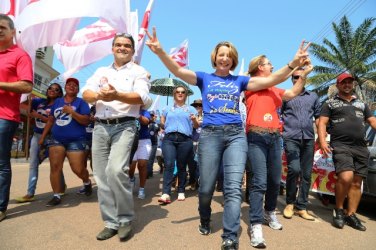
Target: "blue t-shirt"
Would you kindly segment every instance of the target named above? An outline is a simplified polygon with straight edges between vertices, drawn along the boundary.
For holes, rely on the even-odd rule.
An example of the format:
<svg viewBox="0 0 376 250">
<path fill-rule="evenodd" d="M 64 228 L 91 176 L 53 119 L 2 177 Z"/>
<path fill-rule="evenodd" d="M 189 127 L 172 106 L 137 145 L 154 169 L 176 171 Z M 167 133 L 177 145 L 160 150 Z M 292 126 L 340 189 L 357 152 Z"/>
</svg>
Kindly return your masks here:
<svg viewBox="0 0 376 250">
<path fill-rule="evenodd" d="M 47 100 L 43 98 L 36 98 L 32 100 L 31 106 L 32 110 L 34 110 L 39 114 L 44 115 L 42 116 L 48 117 L 49 114 L 52 106 L 47 104 Z M 35 123 L 34 132 L 39 133 L 41 134 L 46 124 L 45 122 L 38 118 L 35 118 Z"/>
<path fill-rule="evenodd" d="M 140 122 L 139 139 L 139 140 L 144 139 L 150 139 L 150 135 L 148 125 L 150 124 L 144 125 L 143 126 Z M 145 117 L 149 119 L 150 122 L 151 117 L 149 112 L 146 110 L 142 110 L 144 109 L 140 110 L 140 115 Z"/>
<path fill-rule="evenodd" d="M 225 77 L 218 76 L 213 73 L 209 74 L 204 72 L 196 72 L 197 80 L 197 85 L 201 91 L 202 95 L 203 109 L 203 122 L 202 127 L 214 125 L 242 124 L 239 108 L 240 93 L 246 89 L 250 77 L 246 76 L 234 76 L 230 74 Z"/>
<path fill-rule="evenodd" d="M 62 110 L 64 105 L 68 105 L 64 101 L 64 97 L 57 99 L 51 109 L 51 115 L 53 115 L 55 119 L 55 122 L 52 128 L 52 136 L 57 140 L 64 143 L 73 141 L 82 140 L 86 140 L 86 127 L 80 124 L 69 114 L 63 113 Z M 90 115 L 90 110 L 89 105 L 81 98 L 78 97 L 70 104 L 77 113 L 84 115 Z"/>
<path fill-rule="evenodd" d="M 184 105 L 180 107 L 176 105 L 173 106 L 169 106 L 164 108 L 162 112 L 162 115 L 166 118 L 165 123 L 165 134 L 171 133 L 174 132 L 178 132 L 184 134 L 191 137 L 192 133 L 193 125 L 191 120 L 190 118 L 190 114 L 197 115 L 197 111 L 194 107 L 186 105 Z"/>
</svg>

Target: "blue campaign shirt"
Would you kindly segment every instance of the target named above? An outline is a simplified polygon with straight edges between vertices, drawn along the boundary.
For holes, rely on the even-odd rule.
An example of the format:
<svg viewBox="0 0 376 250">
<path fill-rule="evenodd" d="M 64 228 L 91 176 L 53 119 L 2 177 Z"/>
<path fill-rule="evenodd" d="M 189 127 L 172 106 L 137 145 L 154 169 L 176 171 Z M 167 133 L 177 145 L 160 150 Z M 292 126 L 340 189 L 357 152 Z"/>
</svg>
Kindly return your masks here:
<svg viewBox="0 0 376 250">
<path fill-rule="evenodd" d="M 317 119 L 320 116 L 321 106 L 319 99 L 316 93 L 304 90 L 301 94 L 294 98 L 290 100 L 283 103 L 282 108 L 283 134 L 283 138 L 296 139 L 313 139 L 315 138 L 313 126 L 314 120 L 313 118 Z"/>
<path fill-rule="evenodd" d="M 57 140 L 64 143 L 79 140 L 86 140 L 86 127 L 80 124 L 69 114 L 63 113 L 62 110 L 64 105 L 68 105 L 64 101 L 64 97 L 57 99 L 52 107 L 51 111 L 51 115 L 53 115 L 55 119 L 55 122 L 52 128 L 52 136 Z M 81 98 L 78 97 L 70 104 L 77 113 L 84 115 L 90 115 L 90 110 L 89 105 Z"/>
<path fill-rule="evenodd" d="M 244 76 L 234 76 L 230 74 L 225 77 L 218 76 L 213 73 L 209 74 L 204 72 L 196 72 L 197 80 L 197 85 L 200 89 L 202 94 L 203 108 L 203 118 L 204 116 L 202 127 L 205 127 L 211 125 L 220 125 L 237 124 L 242 125 L 242 120 L 240 115 L 239 106 L 240 93 L 245 90 L 246 90 L 250 77 Z"/>
<path fill-rule="evenodd" d="M 39 114 L 43 115 L 44 116 L 47 118 L 50 112 L 52 105 L 48 105 L 47 102 L 47 100 L 43 98 L 36 98 L 32 100 L 31 106 L 32 110 L 34 110 Z M 34 132 L 39 133 L 41 134 L 46 124 L 45 122 L 38 118 L 35 118 L 35 123 Z"/>
<path fill-rule="evenodd" d="M 165 134 L 176 132 L 182 133 L 188 136 L 192 136 L 193 125 L 191 120 L 190 117 L 191 114 L 197 115 L 197 111 L 194 107 L 186 105 L 184 105 L 180 107 L 176 105 L 172 106 L 169 106 L 163 109 L 162 114 L 165 118 L 166 118 L 164 128 L 165 126 Z"/>
<path fill-rule="evenodd" d="M 139 137 L 140 141 L 142 139 L 150 139 L 151 135 L 150 137 L 149 128 L 149 124 L 145 125 L 143 125 L 140 123 Z M 149 112 L 146 110 L 141 110 L 140 112 L 140 116 L 143 116 L 149 119 L 150 122 L 151 117 Z"/>
</svg>

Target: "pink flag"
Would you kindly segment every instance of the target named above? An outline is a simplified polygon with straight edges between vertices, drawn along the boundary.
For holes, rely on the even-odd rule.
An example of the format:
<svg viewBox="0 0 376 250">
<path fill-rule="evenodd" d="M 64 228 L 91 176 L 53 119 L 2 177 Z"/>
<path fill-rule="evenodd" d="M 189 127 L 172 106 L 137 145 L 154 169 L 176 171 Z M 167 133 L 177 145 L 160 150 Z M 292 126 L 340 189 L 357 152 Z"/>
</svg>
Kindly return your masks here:
<svg viewBox="0 0 376 250">
<path fill-rule="evenodd" d="M 28 0 L 1 0 L 0 3 L 0 13 L 10 16 L 13 20 L 13 22 L 18 15 L 28 3 L 30 1 Z"/>
<path fill-rule="evenodd" d="M 53 46 L 57 59 L 61 61 L 67 71 L 63 74 L 63 78 L 66 79 L 83 67 L 96 61 L 106 56 L 111 53 L 111 46 L 112 40 L 116 32 L 110 25 L 102 20 L 100 20 L 86 27 L 75 32 L 74 36 L 71 40 L 67 40 L 63 42 L 58 43 Z"/>
<path fill-rule="evenodd" d="M 151 11 L 153 7 L 154 0 L 150 0 L 146 9 L 138 36 L 138 44 L 136 52 L 136 57 L 135 55 L 134 61 L 138 64 L 140 64 L 144 45 L 145 41 L 145 30 L 147 30 L 149 26 L 151 15 Z"/>
<path fill-rule="evenodd" d="M 32 0 L 23 10 L 16 19 L 16 26 L 18 30 L 18 42 L 26 51 L 31 53 L 40 47 L 51 46 L 55 43 L 71 39 L 76 29 L 81 17 L 99 17 L 104 19 L 115 29 L 121 31 L 125 31 L 127 26 L 127 20 L 130 7 L 129 0 L 112 0 L 110 4 L 105 0 Z"/>
<path fill-rule="evenodd" d="M 172 59 L 176 61 L 181 67 L 185 67 L 189 65 L 188 54 L 188 41 L 186 38 L 180 45 L 180 47 L 176 48 L 172 48 L 170 51 L 170 55 Z"/>
</svg>

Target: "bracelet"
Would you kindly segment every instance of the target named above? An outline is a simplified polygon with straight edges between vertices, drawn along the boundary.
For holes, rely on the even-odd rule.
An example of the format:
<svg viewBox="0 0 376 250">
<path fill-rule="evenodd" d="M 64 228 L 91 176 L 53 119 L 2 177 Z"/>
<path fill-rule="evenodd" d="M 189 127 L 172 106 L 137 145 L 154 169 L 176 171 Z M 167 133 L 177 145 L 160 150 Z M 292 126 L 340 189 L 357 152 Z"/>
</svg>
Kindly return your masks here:
<svg viewBox="0 0 376 250">
<path fill-rule="evenodd" d="M 305 81 L 307 78 L 306 76 L 302 76 L 301 74 L 300 79 L 301 79 Z"/>
<path fill-rule="evenodd" d="M 294 70 L 294 68 L 289 65 L 289 62 L 287 65 L 290 70 Z"/>
</svg>

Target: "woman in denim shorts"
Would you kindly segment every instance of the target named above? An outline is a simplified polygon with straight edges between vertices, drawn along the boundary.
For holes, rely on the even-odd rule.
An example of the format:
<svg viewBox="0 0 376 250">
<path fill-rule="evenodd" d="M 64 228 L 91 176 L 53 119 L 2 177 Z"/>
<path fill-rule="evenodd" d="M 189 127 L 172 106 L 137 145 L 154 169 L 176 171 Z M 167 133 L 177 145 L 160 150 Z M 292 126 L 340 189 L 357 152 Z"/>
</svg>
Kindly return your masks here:
<svg viewBox="0 0 376 250">
<path fill-rule="evenodd" d="M 67 155 L 72 171 L 84 182 L 84 192 L 88 197 L 92 192 L 92 187 L 85 161 L 86 139 L 86 126 L 90 123 L 89 119 L 90 109 L 87 103 L 82 99 L 77 96 L 79 89 L 79 81 L 73 77 L 66 80 L 65 89 L 66 93 L 65 96 L 56 100 L 53 106 L 39 143 L 41 145 L 51 129 L 52 137 L 48 145 L 49 151 L 51 172 L 50 177 L 51 184 L 54 194 L 53 198 L 45 205 L 49 207 L 59 205 L 61 201 L 60 193 L 63 192 L 60 182 L 59 174 L 62 170 L 65 158 Z"/>
</svg>

